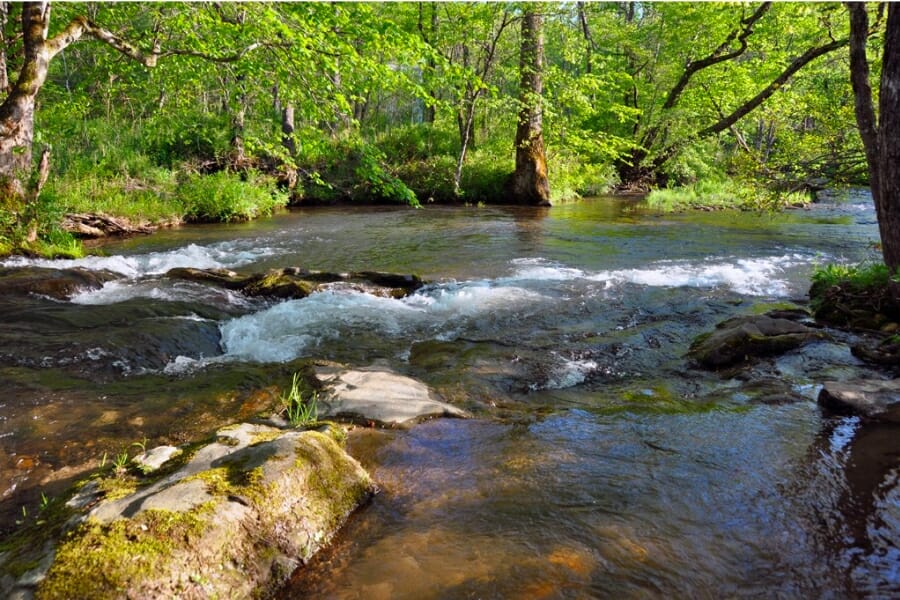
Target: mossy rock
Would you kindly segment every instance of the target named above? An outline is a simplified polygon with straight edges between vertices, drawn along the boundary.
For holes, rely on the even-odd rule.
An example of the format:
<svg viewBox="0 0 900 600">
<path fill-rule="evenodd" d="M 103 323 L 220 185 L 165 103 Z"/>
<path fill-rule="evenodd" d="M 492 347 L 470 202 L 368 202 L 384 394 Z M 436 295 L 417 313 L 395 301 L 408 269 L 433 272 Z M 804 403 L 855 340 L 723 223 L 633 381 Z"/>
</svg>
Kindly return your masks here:
<svg viewBox="0 0 900 600">
<path fill-rule="evenodd" d="M 366 471 L 339 446 L 330 432 L 283 430 L 256 424 L 244 424 L 220 430 L 217 440 L 197 450 L 188 461 L 175 471 L 122 498 L 100 501 L 60 540 L 45 578 L 36 577 L 2 593 L 33 592 L 38 599 L 73 598 L 146 598 L 150 597 L 237 598 L 265 596 L 283 583 L 293 570 L 328 542 L 350 513 L 371 495 L 375 489 Z"/>
<path fill-rule="evenodd" d="M 809 295 L 814 317 L 818 321 L 832 326 L 871 330 L 878 330 L 890 323 L 900 322 L 900 288 L 896 285 L 876 285 L 861 287 L 849 281 L 837 284 L 827 284 L 823 282 L 816 282 L 810 287 Z"/>
<path fill-rule="evenodd" d="M 730 366 L 754 357 L 778 355 L 798 347 L 808 342 L 826 338 L 824 334 L 804 325 L 791 320 L 764 315 L 735 317 L 719 324 L 715 331 L 698 336 L 692 344 L 688 354 L 691 359 L 700 366 L 713 369 Z"/>
<path fill-rule="evenodd" d="M 175 268 L 165 273 L 168 278 L 199 282 L 241 292 L 245 295 L 253 297 L 266 297 L 286 299 L 301 299 L 335 284 L 346 284 L 357 289 L 382 296 L 401 298 L 411 294 L 426 284 L 418 275 L 370 271 L 351 273 L 338 273 L 308 270 L 296 267 L 289 267 L 243 276 L 231 271 L 216 269 Z"/>
</svg>

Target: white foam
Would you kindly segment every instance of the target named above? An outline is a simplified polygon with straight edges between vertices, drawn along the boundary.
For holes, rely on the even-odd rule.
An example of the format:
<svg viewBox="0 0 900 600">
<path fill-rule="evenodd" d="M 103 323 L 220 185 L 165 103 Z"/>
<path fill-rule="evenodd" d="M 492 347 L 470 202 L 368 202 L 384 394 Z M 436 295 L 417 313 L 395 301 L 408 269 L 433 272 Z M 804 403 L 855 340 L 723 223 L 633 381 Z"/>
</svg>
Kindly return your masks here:
<svg viewBox="0 0 900 600">
<path fill-rule="evenodd" d="M 70 299 L 71 303 L 86 305 L 107 305 L 126 301 L 135 298 L 146 298 L 163 301 L 200 301 L 220 305 L 227 305 L 243 307 L 253 306 L 252 300 L 235 291 L 192 282 L 179 282 L 165 284 L 156 279 L 148 280 L 121 280 L 106 282 L 101 288 L 92 290 L 83 290 L 74 294 Z"/>
<path fill-rule="evenodd" d="M 489 281 L 472 281 L 474 282 L 450 283 L 424 290 L 401 301 L 408 306 L 424 310 L 437 318 L 445 318 L 461 315 L 466 316 L 518 306 L 541 299 L 542 295 L 519 286 L 503 285 L 496 285 Z"/>
<path fill-rule="evenodd" d="M 130 278 L 136 278 L 141 276 L 162 274 L 173 268 L 188 267 L 201 269 L 224 268 L 231 268 L 247 264 L 274 253 L 273 248 L 261 247 L 252 247 L 242 248 L 236 242 L 224 242 L 208 246 L 191 244 L 168 251 L 126 256 L 116 255 L 107 257 L 101 256 L 90 256 L 78 259 L 38 259 L 15 257 L 0 262 L 4 266 L 33 266 L 65 269 L 79 267 L 91 270 L 107 270 L 118 273 Z"/>
<path fill-rule="evenodd" d="M 544 387 L 548 389 L 563 389 L 576 386 L 584 382 L 590 373 L 598 369 L 598 364 L 594 361 L 589 359 L 583 360 L 573 360 L 563 359 L 563 363 L 555 369 L 553 374 L 549 377 Z"/>
<path fill-rule="evenodd" d="M 782 296 L 790 294 L 790 283 L 783 277 L 787 269 L 802 264 L 811 264 L 815 258 L 794 254 L 749 259 L 729 258 L 710 258 L 700 262 L 678 261 L 657 261 L 644 268 L 602 271 L 593 273 L 558 265 L 542 259 L 520 259 L 512 262 L 516 269 L 510 281 L 527 280 L 560 281 L 583 279 L 611 284 L 628 283 L 657 287 L 699 287 L 704 288 L 727 287 L 740 294 L 763 296 Z"/>
<path fill-rule="evenodd" d="M 385 298 L 349 290 L 331 290 L 315 293 L 304 299 L 284 302 L 262 311 L 230 320 L 221 325 L 222 344 L 228 356 L 264 362 L 284 362 L 298 357 L 327 340 L 337 339 L 345 332 L 361 331 L 389 337 L 396 337 L 427 329 L 430 336 L 454 335 L 451 331 L 460 326 L 462 320 L 488 313 L 493 314 L 515 309 L 544 297 L 520 288 L 491 286 L 488 282 L 472 282 L 428 288 L 404 299 Z"/>
</svg>

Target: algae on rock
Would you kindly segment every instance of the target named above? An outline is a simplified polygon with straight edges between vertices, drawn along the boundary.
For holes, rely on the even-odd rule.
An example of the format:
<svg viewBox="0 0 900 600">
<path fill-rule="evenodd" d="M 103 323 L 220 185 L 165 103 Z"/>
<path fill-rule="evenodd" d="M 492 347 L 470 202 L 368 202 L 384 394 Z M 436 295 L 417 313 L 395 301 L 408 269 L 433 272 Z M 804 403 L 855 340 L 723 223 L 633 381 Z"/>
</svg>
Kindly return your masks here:
<svg viewBox="0 0 900 600">
<path fill-rule="evenodd" d="M 60 542 L 45 578 L 37 583 L 36 596 L 43 599 L 82 597 L 100 598 L 139 597 L 239 598 L 263 594 L 275 588 L 331 538 L 350 513 L 375 491 L 367 472 L 328 435 L 318 431 L 284 431 L 262 425 L 243 424 L 221 430 L 216 441 L 199 449 L 180 469 L 125 497 L 98 503 Z"/>
</svg>

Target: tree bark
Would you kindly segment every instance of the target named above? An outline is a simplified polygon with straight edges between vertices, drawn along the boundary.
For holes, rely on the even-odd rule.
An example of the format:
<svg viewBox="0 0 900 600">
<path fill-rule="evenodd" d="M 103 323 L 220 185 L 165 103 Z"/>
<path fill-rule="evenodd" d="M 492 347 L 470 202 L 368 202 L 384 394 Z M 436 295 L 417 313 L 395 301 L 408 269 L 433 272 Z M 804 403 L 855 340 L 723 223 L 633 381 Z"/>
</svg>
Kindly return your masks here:
<svg viewBox="0 0 900 600">
<path fill-rule="evenodd" d="M 288 103 L 282 110 L 281 116 L 282 144 L 288 151 L 291 157 L 296 157 L 296 142 L 294 136 L 295 127 L 294 116 L 294 108 L 292 104 Z"/>
<path fill-rule="evenodd" d="M 507 200 L 513 203 L 541 206 L 550 206 L 550 193 L 542 129 L 543 28 L 542 17 L 535 6 L 527 6 L 522 22 L 520 58 L 520 109 L 516 137 L 516 167 L 507 184 Z"/>
<path fill-rule="evenodd" d="M 888 9 L 888 18 L 886 27 L 879 101 L 880 99 L 879 149 L 880 155 L 879 180 L 880 196 L 877 210 L 882 243 L 882 251 L 885 262 L 895 273 L 900 265 L 900 8 L 894 3 L 890 3 Z"/>
<path fill-rule="evenodd" d="M 871 190 L 878 220 L 884 262 L 894 274 L 900 267 L 900 56 L 900 11 L 894 3 L 889 4 L 884 43 L 878 114 L 876 118 L 870 82 L 866 48 L 869 31 L 868 14 L 864 3 L 848 2 L 847 6 L 850 14 L 850 76 L 854 92 L 856 120 L 866 153 Z"/>
</svg>

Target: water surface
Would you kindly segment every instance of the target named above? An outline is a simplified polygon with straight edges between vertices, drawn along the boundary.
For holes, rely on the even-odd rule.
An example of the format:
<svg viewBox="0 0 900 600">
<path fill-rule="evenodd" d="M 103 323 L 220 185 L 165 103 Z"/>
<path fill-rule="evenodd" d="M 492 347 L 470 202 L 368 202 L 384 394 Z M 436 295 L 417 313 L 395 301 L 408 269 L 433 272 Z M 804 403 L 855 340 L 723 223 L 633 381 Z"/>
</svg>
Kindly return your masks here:
<svg viewBox="0 0 900 600">
<path fill-rule="evenodd" d="M 61 303 L 35 297 L 8 307 L 0 365 L 9 392 L 0 407 L 0 485 L 8 515 L 38 489 L 92 466 L 100 453 L 146 437 L 152 442 L 191 439 L 243 414 L 251 414 L 262 388 L 282 383 L 294 358 L 324 358 L 360 366 L 380 364 L 423 380 L 478 418 L 434 421 L 406 430 L 356 430 L 348 445 L 383 488 L 371 504 L 355 516 L 334 547 L 298 573 L 282 597 L 374 598 L 718 596 L 888 596 L 900 591 L 897 430 L 821 414 L 814 400 L 824 380 L 886 375 L 871 371 L 848 352 L 845 333 L 741 372 L 720 375 L 690 368 L 683 357 L 692 339 L 729 316 L 758 312 L 804 298 L 813 266 L 822 261 L 866 259 L 878 235 L 870 200 L 864 194 L 844 203 L 775 215 L 724 213 L 660 215 L 620 200 L 602 198 L 545 209 L 465 208 L 300 210 L 250 224 L 185 228 L 104 245 L 106 256 L 53 263 L 116 271 L 124 278 Z M 303 300 L 268 302 L 161 277 L 176 265 L 252 272 L 286 265 L 335 271 L 378 270 L 419 273 L 430 284 L 405 300 L 386 299 L 344 289 L 321 292 Z"/>
</svg>

